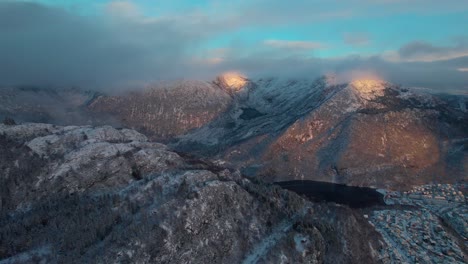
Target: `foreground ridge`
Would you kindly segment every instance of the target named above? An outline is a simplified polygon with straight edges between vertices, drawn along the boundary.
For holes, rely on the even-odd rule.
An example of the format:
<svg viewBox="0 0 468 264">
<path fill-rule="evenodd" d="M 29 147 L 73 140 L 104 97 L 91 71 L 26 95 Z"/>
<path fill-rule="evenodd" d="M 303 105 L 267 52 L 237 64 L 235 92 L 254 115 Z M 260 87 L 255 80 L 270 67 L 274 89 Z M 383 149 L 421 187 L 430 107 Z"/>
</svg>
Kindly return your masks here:
<svg viewBox="0 0 468 264">
<path fill-rule="evenodd" d="M 59 262 L 103 262 L 176 263 L 197 262 L 224 263 L 228 262 L 269 263 L 280 260 L 298 263 L 346 262 L 361 263 L 391 263 L 397 259 L 426 260 L 412 253 L 417 251 L 403 243 L 391 249 L 399 232 L 390 221 L 387 228 L 379 219 L 408 214 L 407 205 L 398 205 L 393 196 L 385 195 L 389 205 L 354 209 L 328 202 L 313 202 L 276 186 L 248 179 L 235 170 L 226 169 L 210 162 L 174 152 L 164 145 L 148 141 L 146 137 L 133 130 L 109 127 L 73 126 L 64 127 L 47 124 L 30 123 L 17 125 L 0 125 L 1 166 L 0 263 Z M 437 214 L 412 207 L 411 217 L 417 220 L 431 220 L 431 225 L 438 233 L 424 233 L 420 242 L 416 227 L 407 239 L 429 249 L 429 243 L 447 241 L 442 248 L 433 249 L 439 260 L 463 263 L 466 257 L 466 246 L 456 232 L 461 221 L 449 226 L 434 220 Z M 459 213 L 466 214 L 466 203 L 462 203 Z M 467 190 L 459 189 L 455 199 L 460 204 L 460 193 Z M 401 251 L 401 257 L 395 253 L 396 248 Z M 443 211 L 449 215 L 456 211 Z"/>
<path fill-rule="evenodd" d="M 21 124 L 12 126 L 0 125 L 2 177 L 0 228 L 0 258 L 3 263 L 21 263 L 34 261 L 53 262 L 101 262 L 114 261 L 173 263 L 197 262 L 214 263 L 241 262 L 268 237 L 274 237 L 258 259 L 264 263 L 283 258 L 298 263 L 331 261 L 372 262 L 377 261 L 378 253 L 361 247 L 354 238 L 363 237 L 376 250 L 382 246 L 380 238 L 357 212 L 336 205 L 314 204 L 279 187 L 254 182 L 240 175 L 238 171 L 228 170 L 210 163 L 174 153 L 164 145 L 147 141 L 146 137 L 136 131 L 109 127 L 72 126 L 64 127 L 46 124 Z M 359 225 L 359 229 L 348 229 L 348 220 Z M 280 230 L 281 236 L 275 235 L 282 223 L 287 223 L 288 228 Z M 340 239 L 329 241 L 323 238 L 331 235 Z M 353 251 L 347 252 L 342 247 L 354 247 Z M 335 225 L 329 225 L 327 219 L 334 219 Z M 336 253 L 326 253 L 325 248 Z"/>
</svg>

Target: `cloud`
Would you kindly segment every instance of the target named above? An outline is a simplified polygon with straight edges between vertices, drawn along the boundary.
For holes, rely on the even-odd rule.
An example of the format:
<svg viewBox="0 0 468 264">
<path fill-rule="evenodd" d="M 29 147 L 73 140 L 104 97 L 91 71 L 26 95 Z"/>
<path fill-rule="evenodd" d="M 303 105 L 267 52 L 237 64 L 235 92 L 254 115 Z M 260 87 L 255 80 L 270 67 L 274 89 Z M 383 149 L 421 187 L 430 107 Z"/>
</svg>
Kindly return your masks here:
<svg viewBox="0 0 468 264">
<path fill-rule="evenodd" d="M 437 0 L 347 0 L 348 3 L 363 11 L 361 14 L 385 15 L 406 13 L 417 14 L 443 14 L 459 12 L 468 10 L 468 7 L 464 1 L 456 0 L 447 0 L 443 1 Z"/>
<path fill-rule="evenodd" d="M 270 46 L 275 48 L 288 49 L 300 49 L 307 50 L 318 49 L 326 47 L 327 46 L 319 42 L 309 41 L 300 41 L 280 40 L 276 40 L 272 39 L 270 40 L 265 40 L 264 43 L 265 45 Z"/>
<path fill-rule="evenodd" d="M 389 60 L 397 61 L 422 62 L 427 62 L 453 59 L 465 56 L 468 56 L 468 45 L 461 43 L 454 46 L 444 46 L 446 47 L 432 45 L 432 44 L 420 41 L 416 41 L 407 44 L 401 47 L 397 52 L 389 53 L 388 56 Z"/>
<path fill-rule="evenodd" d="M 127 1 L 112 1 L 105 6 L 107 12 L 111 13 L 109 14 L 114 14 L 118 16 L 128 17 L 132 17 L 134 18 L 138 17 L 142 15 L 140 10 L 139 9 L 134 3 Z"/>
<path fill-rule="evenodd" d="M 112 14 L 107 14 L 97 17 L 84 17 L 72 14 L 62 9 L 26 2 L 1 2 L 0 7 L 0 29 L 1 33 L 0 46 L 0 81 L 3 85 L 26 84 L 53 85 L 71 85 L 91 87 L 111 87 L 136 85 L 163 78 L 174 78 L 178 69 L 182 68 L 191 50 L 201 41 L 202 37 L 188 32 L 176 22 L 162 19 L 150 20 L 138 16 L 132 7 L 122 2 L 111 5 Z"/>
<path fill-rule="evenodd" d="M 353 32 L 355 33 L 346 33 L 343 35 L 343 39 L 346 44 L 356 47 L 363 46 L 370 44 L 370 40 L 369 36 L 365 33 L 357 32 Z"/>
<path fill-rule="evenodd" d="M 465 1 L 459 0 L 447 0 L 443 1 L 437 0 L 342 0 L 298 0 L 294 1 L 274 0 L 251 0 L 247 1 L 224 1 L 230 4 L 221 4 L 222 1 L 215 1 L 215 10 L 222 10 L 224 11 L 213 16 L 220 15 L 230 24 L 236 27 L 241 27 L 245 25 L 250 25 L 268 27 L 282 26 L 286 24 L 291 25 L 299 25 L 307 23 L 312 23 L 341 20 L 345 21 L 354 18 L 367 18 L 371 17 L 378 18 L 409 13 L 415 15 L 442 14 L 460 12 L 468 10 L 468 6 Z"/>
<path fill-rule="evenodd" d="M 166 14 L 156 17 L 148 17 L 142 14 L 142 9 L 130 2 L 122 1 L 112 2 L 104 8 L 105 12 L 98 15 L 78 15 L 66 10 L 33 3 L 11 2 L 0 2 L 0 86 L 25 84 L 63 86 L 80 86 L 86 88 L 112 89 L 141 86 L 160 80 L 184 78 L 211 79 L 216 75 L 226 71 L 239 71 L 250 77 L 273 76 L 315 78 L 323 74 L 334 73 L 344 75 L 354 72 L 371 72 L 389 81 L 406 85 L 431 87 L 440 89 L 467 88 L 468 76 L 464 70 L 468 67 L 467 42 L 460 40 L 451 46 L 436 46 L 421 41 L 409 43 L 396 50 L 372 56 L 346 56 L 339 58 L 318 58 L 313 56 L 316 49 L 334 48 L 316 41 L 304 40 L 293 41 L 273 38 L 253 44 L 235 40 L 224 47 L 206 51 L 206 45 L 221 34 L 232 33 L 251 22 L 239 20 L 235 15 L 245 16 L 235 8 L 219 15 L 211 17 L 209 12 L 192 11 L 182 14 Z M 350 44 L 359 45 L 364 43 L 367 35 L 359 33 L 352 33 L 347 38 Z M 251 23 L 264 23 L 285 20 L 264 13 L 264 21 Z M 321 11 L 331 14 L 333 10 L 322 7 Z M 304 17 L 297 20 L 308 19 L 304 10 Z M 272 10 L 274 14 L 282 9 Z M 288 8 L 285 3 L 280 7 Z"/>
<path fill-rule="evenodd" d="M 302 78 L 316 78 L 319 76 L 329 74 L 335 74 L 342 77 L 340 81 L 348 81 L 354 78 L 358 73 L 368 75 L 376 76 L 387 81 L 406 86 L 431 88 L 439 92 L 449 92 L 463 89 L 468 91 L 468 75 L 464 72 L 457 70 L 462 65 L 468 65 L 468 56 L 451 60 L 428 62 L 392 62 L 379 55 L 371 56 L 349 56 L 335 59 L 331 58 L 275 57 L 264 56 L 264 53 L 256 53 L 241 57 L 236 57 L 234 52 L 230 57 L 225 57 L 223 61 L 216 64 L 204 67 L 198 67 L 195 72 L 191 72 L 196 76 L 204 76 L 209 77 L 213 75 L 203 75 L 207 73 L 218 74 L 226 71 L 237 70 L 252 78 L 267 77 Z"/>
</svg>

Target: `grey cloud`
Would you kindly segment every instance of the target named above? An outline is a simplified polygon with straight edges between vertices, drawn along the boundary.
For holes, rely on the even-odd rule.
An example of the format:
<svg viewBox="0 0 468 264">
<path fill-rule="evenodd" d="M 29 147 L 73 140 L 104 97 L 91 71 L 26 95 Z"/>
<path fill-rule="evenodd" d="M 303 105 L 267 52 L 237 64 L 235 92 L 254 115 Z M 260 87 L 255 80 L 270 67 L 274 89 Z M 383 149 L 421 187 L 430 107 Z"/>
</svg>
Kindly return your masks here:
<svg viewBox="0 0 468 264">
<path fill-rule="evenodd" d="M 356 56 L 339 59 L 321 59 L 317 58 L 301 59 L 294 57 L 289 58 L 271 59 L 263 57 L 250 56 L 242 59 L 230 59 L 223 63 L 217 65 L 211 69 L 220 73 L 227 70 L 238 69 L 246 75 L 253 78 L 262 77 L 310 78 L 315 78 L 318 76 L 332 73 L 341 76 L 345 76 L 344 82 L 363 75 L 357 75 L 354 73 L 368 73 L 373 76 L 377 76 L 390 82 L 407 86 L 424 87 L 433 89 L 439 92 L 450 92 L 464 90 L 466 94 L 468 91 L 468 74 L 455 70 L 461 65 L 468 61 L 468 57 L 458 58 L 453 60 L 430 62 L 390 62 L 378 56 L 368 58 Z"/>
<path fill-rule="evenodd" d="M 464 42 L 460 42 L 453 46 L 442 47 L 431 45 L 431 44 L 419 41 L 414 41 L 416 42 L 409 43 L 401 47 L 398 52 L 399 59 L 407 61 L 427 61 L 446 60 L 453 59 L 461 57 L 468 56 L 468 45 Z"/>
<path fill-rule="evenodd" d="M 409 57 L 422 54 L 440 53 L 445 51 L 448 49 L 446 48 L 436 47 L 430 44 L 422 42 L 417 41 L 407 44 L 399 49 L 399 54 L 402 56 Z"/>
<path fill-rule="evenodd" d="M 191 47 L 196 45 L 199 40 L 197 36 L 178 29 L 176 24 L 165 20 L 148 21 L 129 18 L 107 17 L 82 17 L 74 15 L 62 10 L 31 3 L 23 3 L 5 2 L 0 4 L 0 28 L 1 32 L 0 45 L 0 82 L 5 85 L 22 84 L 40 84 L 69 85 L 101 87 L 106 86 L 122 86 L 137 85 L 141 82 L 174 77 Z"/>
<path fill-rule="evenodd" d="M 330 73 L 345 74 L 358 71 L 374 73 L 389 81 L 412 86 L 425 86 L 443 90 L 455 88 L 468 90 L 468 74 L 456 69 L 468 67 L 468 56 L 457 56 L 434 61 L 421 61 L 389 60 L 382 56 L 366 57 L 352 56 L 343 58 L 327 59 L 314 58 L 310 52 L 307 57 L 302 49 L 292 51 L 282 48 L 265 49 L 265 43 L 258 43 L 258 47 L 236 43 L 216 55 L 219 59 L 208 61 L 193 59 L 198 56 L 197 48 L 219 32 L 232 29 L 232 24 L 225 25 L 208 20 L 203 16 L 190 15 L 194 20 L 186 21 L 181 17 L 150 19 L 139 17 L 133 13 L 128 16 L 115 16 L 85 17 L 74 15 L 63 10 L 30 3 L 1 2 L 0 7 L 0 86 L 24 84 L 63 86 L 79 86 L 87 88 L 113 89 L 121 87 L 132 87 L 144 85 L 162 79 L 175 79 L 182 78 L 211 79 L 217 74 L 227 71 L 238 70 L 250 77 L 274 76 L 315 78 L 320 75 Z M 432 46 L 420 42 L 407 44 L 401 48 L 397 55 L 415 58 L 421 54 L 442 54 L 448 50 L 460 51 L 464 44 L 460 42 L 450 49 Z M 311 43 L 297 42 L 289 45 L 312 47 Z"/>
</svg>

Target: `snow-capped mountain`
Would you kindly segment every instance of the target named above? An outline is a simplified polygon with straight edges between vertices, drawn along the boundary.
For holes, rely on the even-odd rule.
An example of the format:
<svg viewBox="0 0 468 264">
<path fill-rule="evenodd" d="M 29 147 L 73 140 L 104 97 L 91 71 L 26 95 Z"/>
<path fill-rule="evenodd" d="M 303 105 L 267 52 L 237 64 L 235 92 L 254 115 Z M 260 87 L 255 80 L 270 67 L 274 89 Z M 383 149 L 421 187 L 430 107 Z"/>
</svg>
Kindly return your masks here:
<svg viewBox="0 0 468 264">
<path fill-rule="evenodd" d="M 79 109 L 87 118 L 87 124 L 108 124 L 135 129 L 147 135 L 151 139 L 170 143 L 170 147 L 178 151 L 226 161 L 228 166 L 241 169 L 244 174 L 270 181 L 301 179 L 317 180 L 365 186 L 390 187 L 395 186 L 404 187 L 431 182 L 451 182 L 466 179 L 468 168 L 467 142 L 468 138 L 468 113 L 466 109 L 468 97 L 464 96 L 430 94 L 374 79 L 364 79 L 342 84 L 329 76 L 316 79 L 295 79 L 266 78 L 251 80 L 235 73 L 222 75 L 210 82 L 200 81 L 182 81 L 156 85 L 149 88 L 111 95 L 81 92 L 82 99 L 79 103 L 71 104 L 57 96 L 48 96 L 61 101 L 61 105 L 68 105 L 68 109 Z M 33 102 L 29 107 L 18 113 L 34 112 L 37 108 Z M 43 121 L 33 116 L 25 121 Z M 15 111 L 6 112 L 16 119 Z"/>
<path fill-rule="evenodd" d="M 245 174 L 260 177 L 268 181 L 299 179 L 309 179 L 368 186 L 391 187 L 407 187 L 428 182 L 451 181 L 466 179 L 468 159 L 466 148 L 468 137 L 468 115 L 464 107 L 467 101 L 467 97 L 461 97 L 453 104 L 454 97 L 448 97 L 416 93 L 410 90 L 378 80 L 360 80 L 343 85 L 331 84 L 325 77 L 312 82 L 269 79 L 249 82 L 245 87 L 247 95 L 237 100 L 227 112 L 209 124 L 180 137 L 173 147 L 182 151 L 208 155 L 228 161 L 232 166 L 242 169 Z"/>
</svg>

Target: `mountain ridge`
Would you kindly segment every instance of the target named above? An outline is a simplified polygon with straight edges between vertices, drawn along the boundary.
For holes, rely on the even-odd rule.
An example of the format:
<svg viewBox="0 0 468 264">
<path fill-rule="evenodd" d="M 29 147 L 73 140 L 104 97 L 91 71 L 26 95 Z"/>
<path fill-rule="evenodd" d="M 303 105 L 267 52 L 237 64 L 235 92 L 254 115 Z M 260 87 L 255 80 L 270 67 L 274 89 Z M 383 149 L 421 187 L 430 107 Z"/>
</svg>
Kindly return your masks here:
<svg viewBox="0 0 468 264">
<path fill-rule="evenodd" d="M 114 95 L 97 94 L 82 103 L 79 108 L 86 110 L 86 124 L 102 124 L 103 117 L 110 117 L 114 126 L 132 128 L 144 133 L 152 140 L 168 143 L 173 150 L 226 161 L 227 165 L 253 177 L 261 177 L 267 181 L 308 179 L 364 186 L 385 187 L 406 184 L 408 189 L 411 185 L 435 181 L 451 182 L 465 179 L 468 161 L 466 143 L 468 136 L 468 115 L 466 108 L 468 97 L 464 96 L 428 94 L 375 79 L 364 79 L 342 84 L 338 83 L 333 76 L 325 76 L 314 80 L 302 79 L 262 78 L 253 80 L 231 74 L 227 80 L 223 75 L 211 82 L 193 81 L 182 81 Z M 228 82 L 238 85 L 233 89 Z M 386 175 L 375 181 L 377 175 Z"/>
</svg>

